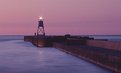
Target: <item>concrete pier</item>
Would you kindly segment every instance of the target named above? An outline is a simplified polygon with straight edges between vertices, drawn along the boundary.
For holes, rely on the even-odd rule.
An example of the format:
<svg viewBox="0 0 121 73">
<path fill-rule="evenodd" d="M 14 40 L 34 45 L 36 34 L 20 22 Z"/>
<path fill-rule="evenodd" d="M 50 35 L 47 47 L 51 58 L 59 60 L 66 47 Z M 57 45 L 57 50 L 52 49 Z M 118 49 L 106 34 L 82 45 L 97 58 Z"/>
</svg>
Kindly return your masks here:
<svg viewBox="0 0 121 73">
<path fill-rule="evenodd" d="M 76 45 L 86 45 L 86 40 L 92 40 L 95 38 L 90 38 L 87 36 L 82 36 L 84 37 L 80 36 L 74 36 L 67 35 L 63 36 L 24 36 L 24 41 L 28 41 L 33 43 L 33 44 L 38 47 L 42 47 L 46 46 L 44 47 L 51 46 L 52 47 L 54 42 L 58 42 L 70 44 L 71 46 L 71 44 Z M 40 45 L 42 46 L 39 46 Z"/>
<path fill-rule="evenodd" d="M 29 41 L 33 43 L 36 46 L 40 47 L 44 46 L 48 46 L 55 47 L 63 51 L 78 57 L 82 58 L 98 65 L 111 70 L 117 72 L 121 73 L 121 50 L 120 52 L 121 46 L 120 48 L 121 43 L 117 43 L 120 45 L 117 45 L 116 44 L 112 42 L 99 40 L 95 40 L 92 38 L 87 37 L 75 36 L 71 36 L 67 35 L 65 36 L 49 36 L 38 38 L 34 36 L 25 36 L 24 39 L 25 41 Z M 115 47 L 112 47 L 109 45 L 115 45 Z M 116 46 L 118 47 L 117 49 Z"/>
</svg>

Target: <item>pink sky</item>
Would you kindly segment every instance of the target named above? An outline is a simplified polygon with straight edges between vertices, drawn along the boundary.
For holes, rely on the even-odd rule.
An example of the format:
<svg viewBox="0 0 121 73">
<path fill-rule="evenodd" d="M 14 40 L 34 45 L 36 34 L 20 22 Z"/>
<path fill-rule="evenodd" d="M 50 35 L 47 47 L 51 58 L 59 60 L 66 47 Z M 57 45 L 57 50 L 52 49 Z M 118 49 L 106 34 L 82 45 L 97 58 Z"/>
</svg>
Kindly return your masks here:
<svg viewBox="0 0 121 73">
<path fill-rule="evenodd" d="M 121 35 L 121 0 L 0 0 L 0 35 L 10 35 L 14 34 L 15 35 L 30 34 L 34 34 L 36 31 L 39 16 L 43 16 L 44 18 L 44 22 L 45 26 L 46 34 L 53 34 L 53 35 L 57 34 L 61 34 L 61 35 L 65 34 L 84 35 L 92 35 L 97 34 L 97 35 L 101 34 L 110 35 L 114 34 L 117 35 Z"/>
</svg>

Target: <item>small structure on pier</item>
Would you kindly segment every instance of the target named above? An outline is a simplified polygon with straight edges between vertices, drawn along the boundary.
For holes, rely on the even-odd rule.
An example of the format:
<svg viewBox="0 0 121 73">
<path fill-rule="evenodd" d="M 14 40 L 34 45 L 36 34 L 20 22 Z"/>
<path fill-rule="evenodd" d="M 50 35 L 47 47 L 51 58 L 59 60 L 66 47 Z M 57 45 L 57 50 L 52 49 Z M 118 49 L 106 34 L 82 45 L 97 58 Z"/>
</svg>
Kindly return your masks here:
<svg viewBox="0 0 121 73">
<path fill-rule="evenodd" d="M 45 36 L 45 32 L 44 27 L 43 19 L 44 18 L 40 17 L 38 22 L 37 35 L 38 36 Z"/>
</svg>

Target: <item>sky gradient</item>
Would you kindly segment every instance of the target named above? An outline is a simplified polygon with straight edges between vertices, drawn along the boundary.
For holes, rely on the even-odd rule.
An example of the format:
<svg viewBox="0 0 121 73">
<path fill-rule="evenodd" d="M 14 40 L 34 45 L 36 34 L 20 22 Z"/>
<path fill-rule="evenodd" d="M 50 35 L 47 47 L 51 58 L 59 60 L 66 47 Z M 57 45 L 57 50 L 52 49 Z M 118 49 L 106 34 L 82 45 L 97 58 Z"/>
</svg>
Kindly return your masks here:
<svg viewBox="0 0 121 73">
<path fill-rule="evenodd" d="M 121 0 L 0 0 L 0 35 L 23 35 L 25 34 L 30 35 L 35 33 L 37 28 L 38 20 L 39 16 L 43 16 L 46 34 L 50 34 L 54 35 L 58 34 L 61 35 L 67 34 L 80 35 L 102 35 L 100 34 L 109 35 L 121 35 Z"/>
</svg>

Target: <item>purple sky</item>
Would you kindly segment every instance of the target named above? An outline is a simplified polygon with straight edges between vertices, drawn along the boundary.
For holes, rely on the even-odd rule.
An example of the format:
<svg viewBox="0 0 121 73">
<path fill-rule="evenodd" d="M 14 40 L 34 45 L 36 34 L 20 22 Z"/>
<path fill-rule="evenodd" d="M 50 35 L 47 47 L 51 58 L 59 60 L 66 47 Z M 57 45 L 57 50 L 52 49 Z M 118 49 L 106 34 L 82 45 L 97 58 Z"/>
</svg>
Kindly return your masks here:
<svg viewBox="0 0 121 73">
<path fill-rule="evenodd" d="M 44 20 L 45 28 L 47 34 L 62 34 L 60 35 L 66 34 L 83 35 L 87 35 L 92 34 L 90 35 L 98 34 L 96 35 L 102 34 L 109 35 L 113 34 L 117 35 L 121 35 L 121 0 L 0 0 L 0 34 L 3 35 L 20 34 L 18 35 L 25 34 L 34 34 L 36 31 L 39 16 L 43 16 Z"/>
</svg>

